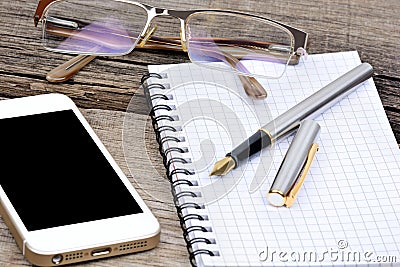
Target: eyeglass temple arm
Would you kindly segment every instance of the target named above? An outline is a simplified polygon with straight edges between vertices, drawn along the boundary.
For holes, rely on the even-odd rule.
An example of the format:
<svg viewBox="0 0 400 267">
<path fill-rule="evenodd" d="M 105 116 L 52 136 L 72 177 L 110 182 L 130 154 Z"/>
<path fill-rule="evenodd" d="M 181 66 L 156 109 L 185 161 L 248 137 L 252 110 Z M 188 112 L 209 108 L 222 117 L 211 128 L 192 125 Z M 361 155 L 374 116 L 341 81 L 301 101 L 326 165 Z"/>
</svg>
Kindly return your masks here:
<svg viewBox="0 0 400 267">
<path fill-rule="evenodd" d="M 94 56 L 86 56 L 80 55 L 55 68 L 47 74 L 46 79 L 51 82 L 62 82 L 68 80 L 91 61 L 96 57 Z M 158 49 L 178 51 L 182 51 L 181 38 L 179 37 L 160 37 L 152 36 L 141 46 L 137 46 L 134 48 L 153 49 Z M 242 75 L 238 75 L 248 96 L 255 98 L 264 98 L 267 96 L 267 92 L 255 78 Z M 220 50 L 218 52 L 214 51 L 207 51 L 203 49 L 211 57 L 221 60 L 235 68 L 246 69 L 242 64 L 235 56 Z M 59 28 L 47 28 L 48 32 L 54 34 L 67 37 L 73 35 L 73 31 L 71 30 Z M 220 43 L 235 43 L 237 40 L 222 38 L 217 39 L 212 39 L 213 42 Z M 239 41 L 243 44 L 249 45 L 254 42 L 248 41 Z M 206 38 L 202 41 L 212 40 Z M 262 43 L 265 45 L 270 45 L 270 43 Z"/>
<path fill-rule="evenodd" d="M 95 58 L 95 56 L 86 56 L 80 55 L 57 67 L 48 73 L 46 77 L 50 82 L 62 82 L 67 80 L 77 73 L 82 68 Z M 145 41 L 140 42 L 141 45 L 136 46 L 135 48 L 172 50 L 177 51 L 182 51 L 181 37 L 160 37 L 152 36 L 149 38 L 145 37 Z M 247 71 L 243 64 L 238 60 L 239 56 L 224 51 L 221 49 L 229 50 L 229 46 L 217 50 L 219 51 L 202 49 L 208 56 L 221 60 L 226 63 L 237 69 L 243 69 L 243 73 Z M 255 78 L 242 75 L 238 75 L 248 96 L 255 98 L 265 98 L 267 94 L 266 90 L 258 82 Z M 221 43 L 233 45 L 237 45 L 251 49 L 252 46 L 257 45 L 262 47 L 264 46 L 270 48 L 271 43 L 229 39 L 227 38 L 202 38 L 198 40 L 216 43 Z M 74 36 L 74 30 L 59 28 L 61 27 L 49 27 L 45 29 L 49 33 L 65 37 Z M 292 63 L 296 64 L 297 60 Z M 268 49 L 264 51 L 270 51 Z"/>
<path fill-rule="evenodd" d="M 54 83 L 67 81 L 71 78 L 85 66 L 97 56 L 89 55 L 79 55 L 51 70 L 46 76 L 46 79 L 50 82 Z M 239 74 L 238 76 L 247 95 L 253 98 L 260 99 L 267 97 L 267 92 L 257 80 L 253 77 L 244 76 Z M 223 61 L 233 67 L 241 69 L 246 70 L 240 61 L 234 57 L 222 51 L 215 52 L 215 51 L 202 49 L 206 55 Z"/>
<path fill-rule="evenodd" d="M 248 50 L 253 50 L 258 51 L 260 50 L 253 47 L 264 48 L 263 52 L 271 54 L 274 58 L 279 60 L 279 53 L 285 50 L 284 55 L 281 59 L 285 64 L 287 60 L 287 55 L 290 51 L 290 47 L 286 45 L 282 45 L 274 43 L 268 42 L 251 41 L 226 38 L 199 38 L 196 40 L 208 43 L 225 44 L 224 50 L 237 58 L 245 57 L 245 54 L 238 54 L 238 50 L 228 51 L 230 47 L 240 47 L 245 48 Z M 139 45 L 135 45 L 135 49 L 149 49 L 181 51 L 183 50 L 181 41 L 181 37 L 170 36 L 160 37 L 150 35 L 146 35 L 145 37 L 140 36 Z M 75 29 L 70 29 L 54 26 L 47 26 L 46 33 L 65 37 L 76 36 Z M 293 65 L 298 63 L 299 56 L 296 52 L 291 58 L 289 64 Z M 127 37 L 136 39 L 138 34 Z M 81 38 L 84 38 L 84 34 Z"/>
<path fill-rule="evenodd" d="M 50 82 L 56 83 L 61 82 L 67 81 L 71 78 L 85 66 L 97 56 L 85 55 L 78 55 L 50 71 L 46 76 L 46 79 Z M 238 76 L 247 95 L 253 98 L 260 99 L 267 97 L 267 92 L 257 80 L 253 77 L 244 76 L 239 74 Z M 217 58 L 233 66 L 239 67 L 236 65 L 241 63 L 236 58 L 222 55 L 218 55 L 218 53 L 213 53 L 209 52 L 208 55 L 209 56 Z"/>
<path fill-rule="evenodd" d="M 241 40 L 226 38 L 199 38 L 198 40 L 205 42 L 210 42 L 218 44 L 228 44 L 230 45 L 225 47 L 225 50 L 229 50 L 229 46 L 238 46 L 243 47 L 249 50 L 254 50 L 254 46 L 261 47 L 265 47 L 264 52 L 270 53 L 274 53 L 274 57 L 279 60 L 279 53 L 279 49 L 290 49 L 290 47 L 283 45 L 276 44 L 269 42 L 264 42 Z M 171 36 L 163 37 L 152 36 L 146 40 L 143 45 L 137 45 L 134 49 L 150 49 L 180 51 L 182 51 L 182 45 L 180 37 L 175 37 Z M 46 31 L 47 33 L 59 36 L 68 37 L 75 35 L 75 29 L 68 29 L 60 27 L 55 27 L 47 26 Z M 299 61 L 299 54 L 295 53 L 290 59 L 289 65 L 296 65 Z M 237 54 L 236 51 L 228 52 L 237 58 L 241 58 L 242 55 Z M 286 55 L 280 60 L 286 61 L 287 57 Z M 132 37 L 130 38 L 137 38 L 137 35 Z M 138 43 L 142 44 L 143 39 Z M 290 51 L 284 52 L 286 53 Z"/>
<path fill-rule="evenodd" d="M 248 96 L 257 99 L 262 99 L 267 97 L 267 92 L 259 82 L 253 77 L 246 76 L 238 74 L 238 76 L 242 84 L 245 91 Z M 222 61 L 236 69 L 240 70 L 243 72 L 248 72 L 245 66 L 235 57 L 223 51 L 210 49 L 201 48 L 201 50 L 205 55 Z"/>
<path fill-rule="evenodd" d="M 178 51 L 182 51 L 181 38 L 179 37 L 173 37 L 169 36 L 163 37 L 152 36 L 146 43 L 143 47 L 136 46 L 135 49 L 157 49 Z M 223 43 L 224 44 L 228 44 L 231 46 L 238 46 L 243 47 L 247 49 L 252 50 L 254 46 L 263 46 L 267 48 L 269 46 L 273 46 L 278 47 L 285 49 L 286 45 L 280 45 L 269 42 L 261 42 L 240 40 L 227 38 L 202 38 L 201 41 L 210 41 L 217 44 Z M 289 65 L 295 65 L 299 63 L 300 54 L 296 52 L 290 57 Z M 240 59 L 241 55 L 234 53 L 238 51 L 234 51 L 228 54 Z M 272 51 L 277 52 L 279 51 L 279 48 L 277 50 L 271 49 L 264 50 L 264 52 L 272 53 Z M 285 57 L 280 60 L 284 61 L 288 60 L 286 54 Z M 228 45 L 225 50 L 229 50 Z M 277 56 L 275 53 L 275 57 Z"/>
<path fill-rule="evenodd" d="M 63 82 L 69 79 L 96 57 L 94 56 L 89 56 L 79 55 L 66 62 L 52 70 L 47 74 L 46 79 L 51 82 Z M 180 37 L 156 37 L 152 36 L 143 46 L 138 46 L 135 48 L 154 49 L 162 49 L 167 50 L 182 51 Z M 267 92 L 255 78 L 239 75 L 239 79 L 240 79 L 247 95 L 254 98 L 264 98 L 267 96 Z M 216 51 L 207 50 L 203 49 L 203 52 L 209 56 L 225 62 L 233 67 L 245 70 L 245 68 L 239 60 L 230 54 L 220 50 Z M 71 32 L 67 30 L 57 30 L 51 32 L 59 35 L 70 36 Z"/>
<path fill-rule="evenodd" d="M 46 78 L 49 82 L 56 83 L 64 82 L 70 79 L 84 67 L 94 59 L 96 58 L 96 56 L 90 55 L 78 55 L 69 60 L 53 69 L 49 72 L 47 73 Z"/>
</svg>

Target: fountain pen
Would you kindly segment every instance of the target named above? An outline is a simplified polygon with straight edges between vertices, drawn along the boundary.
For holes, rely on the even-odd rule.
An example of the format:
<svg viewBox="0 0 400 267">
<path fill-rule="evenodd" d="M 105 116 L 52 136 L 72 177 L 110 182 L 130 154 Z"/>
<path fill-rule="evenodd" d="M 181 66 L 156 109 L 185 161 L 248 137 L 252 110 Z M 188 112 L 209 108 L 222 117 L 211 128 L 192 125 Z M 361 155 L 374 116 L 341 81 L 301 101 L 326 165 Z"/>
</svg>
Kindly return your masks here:
<svg viewBox="0 0 400 267">
<path fill-rule="evenodd" d="M 263 148 L 271 146 L 276 140 L 288 135 L 298 128 L 301 122 L 306 119 L 312 119 L 334 105 L 346 96 L 357 89 L 359 84 L 370 78 L 373 73 L 373 69 L 371 65 L 367 63 L 363 63 L 341 76 L 299 103 L 262 127 L 246 140 L 237 146 L 222 159 L 216 162 L 213 169 L 209 175 L 212 176 L 216 175 L 221 176 L 225 175 L 235 168 L 239 166 L 240 162 L 245 160 L 262 150 Z"/>
</svg>

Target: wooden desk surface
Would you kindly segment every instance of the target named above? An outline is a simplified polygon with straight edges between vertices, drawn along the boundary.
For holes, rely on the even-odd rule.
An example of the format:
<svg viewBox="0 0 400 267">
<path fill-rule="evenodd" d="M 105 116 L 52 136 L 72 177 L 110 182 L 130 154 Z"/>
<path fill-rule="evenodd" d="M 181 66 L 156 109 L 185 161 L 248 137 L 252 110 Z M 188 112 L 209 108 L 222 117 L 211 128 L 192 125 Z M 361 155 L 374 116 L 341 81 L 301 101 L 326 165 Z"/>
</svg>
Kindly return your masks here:
<svg viewBox="0 0 400 267">
<path fill-rule="evenodd" d="M 187 56 L 183 53 L 136 51 L 126 56 L 96 59 L 70 81 L 63 84 L 50 84 L 45 79 L 46 73 L 71 57 L 45 51 L 41 46 L 40 29 L 34 27 L 32 17 L 38 0 L 3 0 L 0 7 L 0 97 L 4 99 L 54 92 L 66 94 L 74 100 L 106 146 L 159 220 L 162 228 L 161 241 L 158 247 L 150 251 L 81 264 L 78 266 L 189 266 L 188 256 L 167 180 L 163 177 L 152 177 L 144 171 L 140 177 L 132 177 L 125 160 L 122 141 L 122 128 L 126 108 L 133 94 L 138 90 L 140 78 L 146 71 L 148 64 L 160 64 L 188 62 Z M 400 1 L 394 0 L 381 1 L 367 0 L 332 1 L 308 0 L 286 0 L 274 1 L 240 0 L 222 1 L 169 0 L 159 3 L 159 1 L 142 1 L 151 5 L 161 5 L 165 8 L 178 9 L 212 8 L 238 10 L 253 13 L 274 19 L 304 30 L 310 34 L 309 54 L 342 51 L 357 50 L 362 60 L 371 64 L 375 70 L 374 80 L 398 143 L 400 143 L 400 62 L 398 54 L 400 49 Z M 23 257 L 4 222 L 0 218 L 0 266 L 30 265 Z M 151 128 L 146 133 L 147 151 L 153 162 L 153 166 L 163 175 L 164 171 Z M 143 123 L 147 118 L 139 109 L 136 114 L 131 115 L 133 120 Z M 147 155 L 134 155 L 136 161 L 141 162 Z M 138 185 L 146 183 L 155 184 L 145 190 Z M 164 23 L 170 23 L 170 19 L 160 20 L 159 30 Z M 151 196 L 162 196 L 163 202 Z M 179 29 L 177 21 L 171 21 L 175 22 L 177 34 Z M 144 136 L 139 132 L 137 136 L 138 140 Z M 143 163 L 142 170 L 150 167 Z"/>
</svg>

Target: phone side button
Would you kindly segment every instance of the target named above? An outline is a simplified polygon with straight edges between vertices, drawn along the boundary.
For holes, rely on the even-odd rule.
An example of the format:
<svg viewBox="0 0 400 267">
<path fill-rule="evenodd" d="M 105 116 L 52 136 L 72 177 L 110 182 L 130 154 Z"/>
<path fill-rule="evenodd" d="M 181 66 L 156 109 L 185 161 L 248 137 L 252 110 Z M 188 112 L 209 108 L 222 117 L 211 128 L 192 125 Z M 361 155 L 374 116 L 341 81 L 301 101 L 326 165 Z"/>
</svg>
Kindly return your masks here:
<svg viewBox="0 0 400 267">
<path fill-rule="evenodd" d="M 91 254 L 94 257 L 103 256 L 108 254 L 111 253 L 111 248 L 100 248 L 102 249 L 97 249 L 92 251 Z"/>
</svg>

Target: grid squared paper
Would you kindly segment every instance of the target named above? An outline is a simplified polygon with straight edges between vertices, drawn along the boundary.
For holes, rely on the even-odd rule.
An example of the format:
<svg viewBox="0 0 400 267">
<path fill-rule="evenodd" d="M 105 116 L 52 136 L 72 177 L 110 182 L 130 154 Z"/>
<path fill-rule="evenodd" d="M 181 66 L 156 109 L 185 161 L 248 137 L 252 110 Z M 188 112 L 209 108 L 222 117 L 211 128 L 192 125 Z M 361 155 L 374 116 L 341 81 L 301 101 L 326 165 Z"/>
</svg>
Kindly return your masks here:
<svg viewBox="0 0 400 267">
<path fill-rule="evenodd" d="M 159 110 L 156 115 L 175 115 L 178 121 L 161 121 L 160 125 L 181 125 L 182 131 L 178 133 L 168 133 L 184 138 L 183 142 L 166 143 L 166 147 L 175 146 L 188 148 L 189 152 L 180 156 L 192 160 L 190 164 L 174 164 L 172 168 L 196 169 L 195 176 L 177 175 L 174 179 L 187 179 L 198 182 L 198 187 L 184 187 L 180 190 L 191 190 L 204 197 L 218 196 L 215 201 L 207 202 L 203 209 L 185 209 L 185 214 L 198 213 L 209 219 L 204 221 L 190 220 L 187 225 L 202 225 L 211 231 L 206 233 L 198 231 L 191 233 L 190 237 L 205 237 L 215 241 L 210 244 L 197 243 L 193 249 L 207 249 L 220 256 L 199 255 L 195 257 L 199 266 L 316 266 L 371 265 L 391 261 L 400 262 L 400 226 L 398 213 L 400 204 L 400 182 L 399 149 L 372 79 L 365 82 L 354 92 L 315 119 L 321 126 L 321 133 L 317 140 L 320 147 L 309 173 L 294 205 L 290 208 L 271 206 L 265 197 L 293 137 L 280 140 L 272 150 L 250 159 L 248 163 L 223 177 L 208 177 L 214 162 L 263 125 L 349 70 L 361 63 L 356 51 L 311 55 L 296 66 L 288 66 L 285 75 L 278 80 L 258 80 L 269 92 L 267 100 L 252 100 L 246 96 L 237 77 L 231 74 L 209 70 L 190 63 L 167 65 L 150 65 L 149 72 L 167 73 L 167 78 L 161 82 L 170 84 L 170 90 L 151 89 L 151 94 L 160 93 L 171 95 L 171 99 L 152 103 L 174 105 L 177 109 L 171 111 Z M 255 192 L 249 192 L 253 177 L 265 178 Z M 191 201 L 189 197 L 180 199 L 181 203 Z"/>
</svg>

